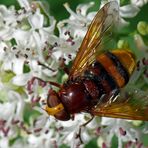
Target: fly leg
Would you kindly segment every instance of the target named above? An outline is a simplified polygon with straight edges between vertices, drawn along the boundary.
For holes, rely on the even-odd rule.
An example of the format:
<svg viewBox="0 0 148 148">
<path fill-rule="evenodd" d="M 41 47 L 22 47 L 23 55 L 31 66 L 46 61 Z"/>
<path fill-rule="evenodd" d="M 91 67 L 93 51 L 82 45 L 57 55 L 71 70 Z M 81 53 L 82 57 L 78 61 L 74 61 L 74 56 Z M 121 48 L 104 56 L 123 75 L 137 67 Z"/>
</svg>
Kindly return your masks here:
<svg viewBox="0 0 148 148">
<path fill-rule="evenodd" d="M 46 103 L 45 100 L 42 100 L 42 105 L 45 105 L 45 108 L 41 108 L 44 110 L 50 115 L 54 115 L 63 110 L 64 108 L 62 104 L 63 103 L 58 103 L 56 106 L 52 107 L 49 106 L 51 105 L 48 105 L 49 96 L 54 96 L 50 98 L 52 99 L 52 98 L 56 99 L 55 95 L 56 97 L 57 95 L 56 93 L 51 87 L 48 92 L 48 95 Z M 30 89 L 32 84 L 33 84 L 35 80 L 37 80 L 40 86 L 41 84 L 43 87 L 47 84 L 49 84 L 55 86 L 59 88 L 61 88 L 61 85 L 55 82 L 45 81 L 37 77 L 33 77 L 28 83 L 30 84 L 27 84 L 31 86 L 29 86 L 28 87 L 29 93 L 32 93 L 32 90 Z M 38 98 L 41 99 L 41 97 Z M 53 101 L 51 102 L 54 102 L 54 99 Z M 57 104 L 57 100 L 55 100 L 56 101 Z"/>
<path fill-rule="evenodd" d="M 88 124 L 94 119 L 94 115 L 91 115 L 91 117 L 88 121 L 81 125 L 80 124 L 78 135 L 77 133 L 76 138 L 79 138 L 81 144 L 83 144 L 83 141 L 81 137 L 82 127 L 84 127 Z"/>
<path fill-rule="evenodd" d="M 43 86 L 48 85 L 46 84 L 52 85 L 56 87 L 61 88 L 61 85 L 60 84 L 55 82 L 42 80 L 42 79 L 38 77 L 34 77 L 29 81 L 28 82 L 28 86 L 33 84 L 35 80 L 39 80 L 37 81 L 39 82 L 41 86 Z"/>
<path fill-rule="evenodd" d="M 38 60 L 38 65 L 39 65 L 45 68 L 50 70 L 50 71 L 54 72 L 56 71 L 43 63 L 39 61 Z"/>
<path fill-rule="evenodd" d="M 64 58 L 60 58 L 59 61 L 59 69 L 62 69 L 68 76 L 69 74 L 69 70 L 66 64 L 65 65 L 65 61 Z M 55 70 L 47 66 L 43 63 L 42 64 L 39 60 L 38 62 L 38 66 L 39 65 L 45 68 L 51 70 L 49 71 L 55 72 Z"/>
</svg>

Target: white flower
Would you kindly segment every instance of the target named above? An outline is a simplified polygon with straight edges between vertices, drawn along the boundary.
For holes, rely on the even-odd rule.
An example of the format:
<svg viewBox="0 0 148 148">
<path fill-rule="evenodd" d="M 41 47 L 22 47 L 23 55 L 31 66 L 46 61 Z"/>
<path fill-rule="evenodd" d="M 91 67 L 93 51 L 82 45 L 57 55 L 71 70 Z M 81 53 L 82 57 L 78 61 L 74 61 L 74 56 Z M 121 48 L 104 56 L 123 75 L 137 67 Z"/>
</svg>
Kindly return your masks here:
<svg viewBox="0 0 148 148">
<path fill-rule="evenodd" d="M 140 10 L 140 9 L 135 6 L 131 4 L 123 6 L 120 7 L 120 16 L 124 18 L 130 18 L 135 17 Z"/>
<path fill-rule="evenodd" d="M 131 0 L 131 2 L 134 6 L 135 5 L 139 7 L 143 7 L 142 6 L 148 3 L 148 0 Z"/>
<path fill-rule="evenodd" d="M 78 49 L 87 30 L 88 26 L 93 18 L 95 16 L 96 12 L 92 12 L 87 14 L 87 10 L 95 4 L 92 2 L 88 3 L 90 4 L 83 4 L 79 5 L 76 9 L 76 13 L 70 9 L 69 5 L 66 2 L 64 5 L 67 10 L 70 14 L 70 15 L 69 19 L 65 19 L 65 20 L 59 22 L 57 25 L 59 32 L 59 39 L 57 39 L 58 46 L 55 47 L 55 52 L 53 52 L 53 55 L 58 55 L 58 58 L 61 57 L 65 59 L 66 64 L 68 64 L 75 56 Z"/>
<path fill-rule="evenodd" d="M 9 139 L 6 137 L 2 137 L 4 138 L 0 139 L 0 147 L 7 148 L 9 148 Z"/>
<path fill-rule="evenodd" d="M 33 14 L 29 16 L 28 20 L 31 26 L 32 27 L 30 31 L 30 35 L 33 39 L 33 40 L 35 43 L 37 50 L 38 54 L 40 55 L 39 58 L 41 58 L 42 59 L 38 59 L 44 62 L 44 61 L 45 60 L 40 57 L 44 56 L 41 54 L 43 54 L 41 49 L 43 49 L 45 45 L 45 41 L 46 43 L 49 39 L 50 35 L 52 35 L 54 30 L 55 22 L 55 20 L 51 17 L 50 16 L 50 21 L 51 25 L 48 27 L 44 27 L 44 18 L 42 14 L 40 14 L 40 10 L 38 8 L 35 13 L 36 14 Z"/>
<path fill-rule="evenodd" d="M 28 11 L 32 10 L 31 9 L 31 8 L 30 4 L 28 0 L 16 0 L 18 1 L 20 6 L 23 8 L 24 8 Z"/>
<path fill-rule="evenodd" d="M 68 23 L 67 29 L 71 31 L 71 33 L 74 38 L 81 37 L 81 38 L 84 37 L 85 34 L 87 30 L 87 28 L 94 16 L 95 16 L 96 12 L 92 12 L 87 14 L 88 9 L 94 5 L 93 1 L 88 4 L 79 5 L 76 9 L 76 13 L 72 11 L 67 3 L 64 4 L 65 7 L 70 14 L 70 15 L 69 19 L 61 21 L 59 24 L 62 26 L 62 24 L 64 24 Z M 61 34 L 63 37 L 64 32 L 63 30 L 63 33 Z"/>
<path fill-rule="evenodd" d="M 28 80 L 30 80 L 32 76 L 30 73 L 25 73 L 27 74 L 18 74 L 18 75 L 13 77 L 12 79 L 12 83 L 19 86 L 25 86 L 27 84 Z"/>
<path fill-rule="evenodd" d="M 11 103 L 7 103 L 3 104 L 0 104 L 0 109 L 1 113 L 0 118 L 6 120 L 10 117 L 14 115 L 13 114 L 15 110 L 15 105 Z M 10 108 L 11 108 L 11 109 L 10 110 Z"/>
<path fill-rule="evenodd" d="M 137 34 L 134 36 L 135 42 L 139 50 L 144 51 L 148 50 L 148 46 L 146 45 L 145 44 L 142 39 L 142 37 L 138 34 Z"/>
<path fill-rule="evenodd" d="M 1 110 L 0 119 L 7 120 L 9 119 L 9 121 L 13 119 L 16 119 L 22 121 L 23 115 L 24 102 L 22 98 L 17 92 L 9 90 L 6 90 L 9 92 L 4 92 L 8 94 L 7 95 L 5 94 L 7 96 L 8 100 L 9 101 L 5 103 L 1 103 L 0 106 L 1 106 L 0 109 Z M 0 90 L 1 91 L 5 91 L 5 89 L 8 89 L 4 87 L 4 88 Z"/>
<path fill-rule="evenodd" d="M 12 36 L 13 30 L 17 23 L 16 21 L 17 17 L 15 14 L 16 11 L 14 7 L 13 6 L 8 8 L 6 6 L 2 5 L 0 5 L 0 38 L 4 40 L 6 39 L 7 40 L 11 38 Z"/>
<path fill-rule="evenodd" d="M 103 117 L 101 123 L 101 125 L 106 126 L 108 127 L 102 129 L 101 132 L 101 137 L 103 137 L 104 141 L 106 144 L 106 145 L 110 147 L 111 146 L 111 142 L 114 135 L 116 135 L 118 138 L 118 148 L 122 148 L 123 147 L 122 144 L 123 142 L 127 142 L 131 141 L 132 142 L 136 142 L 136 139 L 139 140 L 139 132 L 135 129 L 134 128 L 130 123 L 129 121 L 123 119 L 119 119 L 107 118 Z"/>
<path fill-rule="evenodd" d="M 16 128 L 18 127 L 14 127 L 15 124 L 23 121 L 23 117 L 24 105 L 23 97 L 18 94 L 17 92 L 5 88 L 5 87 L 2 89 L 1 87 L 0 94 L 1 92 L 1 91 L 5 91 L 6 94 L 5 94 L 8 100 L 7 102 L 1 103 L 0 104 L 0 112 L 1 110 L 0 119 L 0 138 L 1 136 L 0 142 L 0 146 L 3 147 L 8 148 L 9 146 L 9 141 L 11 138 L 15 138 L 17 135 Z M 2 101 L 1 99 L 1 95 L 0 98 L 1 102 Z M 7 90 L 7 93 L 6 91 Z"/>
<path fill-rule="evenodd" d="M 24 66 L 27 62 L 31 68 L 31 71 L 35 70 L 36 71 L 38 70 L 37 69 L 33 67 L 35 62 L 38 63 L 38 61 L 42 61 L 42 63 L 45 63 L 45 59 L 44 55 L 43 50 L 46 45 L 47 44 L 44 43 L 51 39 L 48 38 L 53 35 L 53 33 L 55 25 L 55 21 L 53 17 L 48 16 L 50 21 L 50 24 L 46 24 L 46 28 L 44 23 L 45 16 L 43 16 L 40 12 L 39 8 L 35 9 L 32 10 L 28 1 L 19 1 L 22 7 L 23 8 L 17 11 L 13 8 L 14 9 L 8 9 L 4 6 L 1 7 L 1 16 L 3 20 L 2 25 L 2 30 L 0 30 L 0 38 L 4 40 L 0 42 L 1 61 L 3 61 L 3 63 L 2 68 L 5 70 L 9 70 L 13 71 L 16 75 L 23 75 L 24 70 Z M 46 73 L 48 73 L 48 75 L 52 75 L 51 71 Z M 13 83 L 18 84 L 18 80 L 16 83 L 15 82 Z M 24 77 L 25 81 L 27 78 Z M 5 24 L 3 24 L 4 21 Z M 7 41 L 7 43 L 4 42 Z M 33 71 L 32 74 L 34 73 Z"/>
<path fill-rule="evenodd" d="M 132 4 L 128 4 L 123 6 L 120 6 L 120 0 L 115 0 L 119 5 L 119 19 L 120 17 L 119 23 L 120 27 L 123 27 L 129 24 L 129 22 L 128 22 L 123 18 L 132 18 L 136 16 L 140 10 L 137 6 Z M 112 1 L 114 0 L 106 0 L 108 1 L 104 0 L 101 2 L 101 7 L 107 2 Z"/>
</svg>

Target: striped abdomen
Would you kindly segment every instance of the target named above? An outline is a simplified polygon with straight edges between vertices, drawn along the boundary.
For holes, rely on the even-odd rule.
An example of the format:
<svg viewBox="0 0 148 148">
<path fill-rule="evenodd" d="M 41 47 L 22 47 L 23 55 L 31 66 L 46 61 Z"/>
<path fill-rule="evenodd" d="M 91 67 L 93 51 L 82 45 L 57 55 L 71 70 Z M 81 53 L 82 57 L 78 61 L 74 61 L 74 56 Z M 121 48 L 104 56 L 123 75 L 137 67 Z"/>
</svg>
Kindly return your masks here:
<svg viewBox="0 0 148 148">
<path fill-rule="evenodd" d="M 107 52 L 98 56 L 95 62 L 86 70 L 84 75 L 87 80 L 85 80 L 84 84 L 91 97 L 95 99 L 99 97 L 104 94 L 108 94 L 114 90 L 118 90 L 124 86 L 126 85 L 129 80 L 130 76 L 132 73 L 135 67 L 135 60 L 133 55 L 130 51 L 124 50 L 115 50 L 111 52 Z"/>
</svg>

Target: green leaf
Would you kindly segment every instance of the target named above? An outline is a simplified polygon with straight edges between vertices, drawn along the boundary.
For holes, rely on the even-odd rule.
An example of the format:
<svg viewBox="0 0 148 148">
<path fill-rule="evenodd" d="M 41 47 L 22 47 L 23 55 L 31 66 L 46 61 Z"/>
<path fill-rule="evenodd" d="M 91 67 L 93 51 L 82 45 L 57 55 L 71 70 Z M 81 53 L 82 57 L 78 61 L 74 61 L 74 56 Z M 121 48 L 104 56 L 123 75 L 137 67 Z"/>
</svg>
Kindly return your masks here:
<svg viewBox="0 0 148 148">
<path fill-rule="evenodd" d="M 93 139 L 88 143 L 86 144 L 84 148 L 98 148 L 97 142 L 97 138 L 94 139 Z"/>
<path fill-rule="evenodd" d="M 15 45 L 17 45 L 16 41 L 13 37 L 11 40 L 11 44 L 14 46 Z"/>
<path fill-rule="evenodd" d="M 142 136 L 141 141 L 142 141 L 144 146 L 148 146 L 148 134 L 146 134 Z"/>
<path fill-rule="evenodd" d="M 17 140 L 23 138 L 19 135 L 18 134 L 15 138 L 11 138 L 9 141 L 9 146 L 12 146 Z"/>
<path fill-rule="evenodd" d="M 9 82 L 15 75 L 13 72 L 9 71 L 4 71 L 6 72 L 2 72 L 0 73 L 1 81 L 4 83 Z"/>
<path fill-rule="evenodd" d="M 20 8 L 18 3 L 17 0 L 1 0 L 0 3 L 1 4 L 8 6 L 15 5 L 15 6 L 17 9 Z"/>
<path fill-rule="evenodd" d="M 63 144 L 58 148 L 71 148 L 65 144 Z"/>
<path fill-rule="evenodd" d="M 31 69 L 30 68 L 28 64 L 24 64 L 23 69 L 23 73 L 27 73 L 30 72 Z"/>
<path fill-rule="evenodd" d="M 118 146 L 118 139 L 116 135 L 114 135 L 112 139 L 112 141 L 111 148 L 117 148 Z"/>
<path fill-rule="evenodd" d="M 24 112 L 26 113 L 22 114 L 25 116 L 23 116 L 25 123 L 27 123 L 29 126 L 30 122 L 30 118 L 35 118 L 39 116 L 40 114 L 38 111 L 34 110 L 32 106 L 30 105 L 32 104 L 27 104 L 25 107 Z"/>
</svg>

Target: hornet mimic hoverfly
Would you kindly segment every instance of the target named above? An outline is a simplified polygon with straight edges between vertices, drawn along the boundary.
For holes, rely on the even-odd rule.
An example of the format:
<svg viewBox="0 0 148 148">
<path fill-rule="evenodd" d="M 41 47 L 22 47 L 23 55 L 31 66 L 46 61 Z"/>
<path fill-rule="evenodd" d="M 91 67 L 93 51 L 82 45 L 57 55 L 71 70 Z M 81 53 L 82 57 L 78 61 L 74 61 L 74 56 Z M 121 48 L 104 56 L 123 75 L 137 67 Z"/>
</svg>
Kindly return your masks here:
<svg viewBox="0 0 148 148">
<path fill-rule="evenodd" d="M 124 90 L 124 87 L 128 82 L 136 66 L 136 62 L 133 53 L 129 50 L 122 49 L 124 50 L 119 49 L 108 51 L 104 51 L 104 45 L 107 44 L 106 39 L 110 37 L 108 33 L 118 20 L 119 19 L 118 10 L 118 5 L 114 0 L 104 5 L 98 12 L 92 21 L 85 36 L 78 52 L 74 60 L 72 65 L 67 82 L 62 85 L 52 82 L 48 82 L 51 84 L 59 87 L 59 91 L 57 92 L 53 90 L 49 92 L 46 105 L 45 110 L 49 115 L 53 115 L 56 119 L 65 121 L 71 119 L 73 114 L 83 112 L 89 113 L 94 116 L 104 116 L 116 118 L 121 118 L 137 120 L 148 120 L 148 101 L 145 102 L 146 98 L 139 99 L 135 96 L 131 96 L 126 94 Z"/>
</svg>

